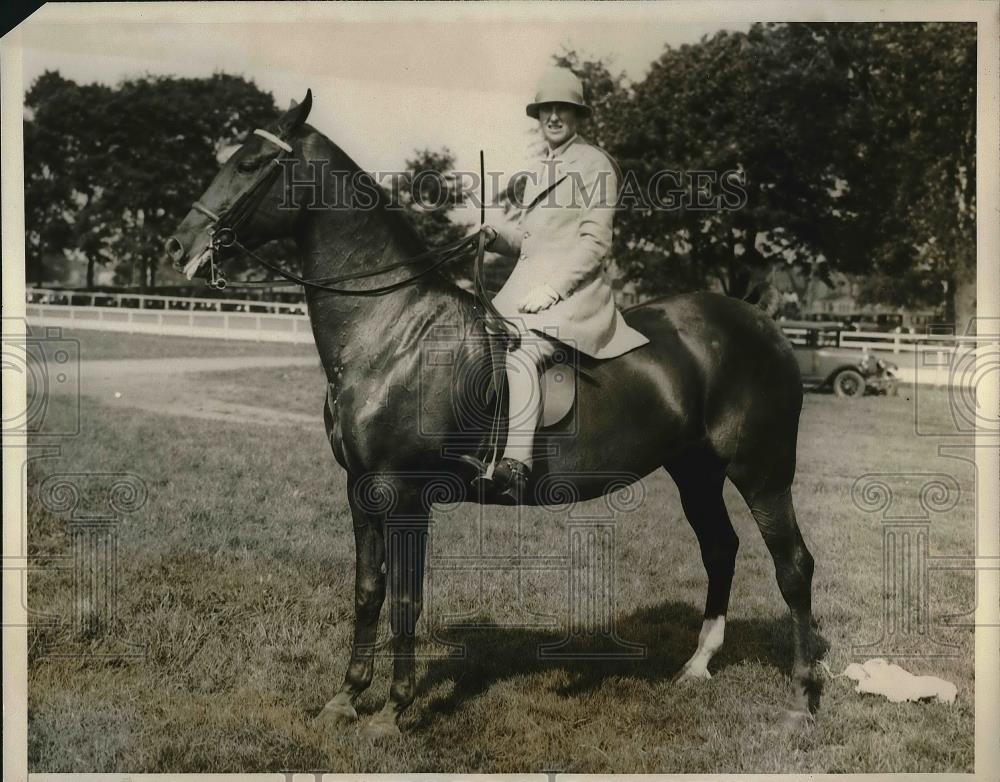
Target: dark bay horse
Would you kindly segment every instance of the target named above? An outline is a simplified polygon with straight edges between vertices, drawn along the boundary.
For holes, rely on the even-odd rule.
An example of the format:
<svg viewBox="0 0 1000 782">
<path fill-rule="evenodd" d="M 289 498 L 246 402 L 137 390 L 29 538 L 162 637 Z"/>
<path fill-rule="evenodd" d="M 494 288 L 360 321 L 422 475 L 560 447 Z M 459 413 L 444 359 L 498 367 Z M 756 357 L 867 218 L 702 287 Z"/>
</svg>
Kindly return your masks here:
<svg viewBox="0 0 1000 782">
<path fill-rule="evenodd" d="M 283 237 L 293 237 L 300 253 L 296 274 L 310 281 L 390 266 L 379 278 L 358 277 L 350 285 L 361 293 L 396 281 L 402 285 L 383 296 L 350 296 L 310 287 L 306 291 L 313 333 L 329 386 L 323 419 L 336 460 L 346 471 L 356 544 L 355 625 L 351 654 L 342 687 L 316 719 L 327 726 L 358 719 L 352 702 L 372 681 L 378 618 L 388 589 L 394 670 L 388 701 L 364 729 L 371 736 L 397 734 L 397 719 L 415 697 L 415 628 L 421 609 L 429 515 L 434 501 L 477 500 L 467 488 L 474 472 L 456 456 L 490 425 L 492 408 L 484 391 L 492 364 L 478 300 L 436 272 L 404 285 L 419 267 L 405 262 L 426 250 L 408 223 L 386 205 L 368 176 L 336 145 L 306 123 L 312 93 L 267 131 L 254 133 L 225 164 L 166 245 L 176 267 L 202 276 L 213 229 L 238 223 L 238 242 L 216 242 L 213 262 Z M 650 338 L 650 343 L 619 358 L 593 364 L 578 389 L 573 416 L 539 433 L 534 478 L 537 503 L 596 498 L 664 467 L 678 485 L 684 511 L 697 536 L 708 578 L 705 618 L 697 648 L 680 675 L 707 678 L 709 658 L 721 647 L 738 543 L 723 500 L 723 483 L 728 476 L 746 501 L 773 558 L 779 589 L 791 612 L 793 694 L 784 719 L 795 724 L 807 723 L 818 696 L 810 642 L 813 560 L 799 531 L 791 497 L 802 390 L 797 363 L 783 334 L 762 311 L 740 300 L 697 292 L 643 305 L 627 312 L 629 322 Z M 261 176 L 280 159 L 296 163 L 293 176 Z M 447 361 L 421 361 L 427 344 L 446 345 Z M 315 187 L 333 188 L 338 203 L 317 202 Z M 558 486 L 559 497 L 541 490 Z"/>
</svg>

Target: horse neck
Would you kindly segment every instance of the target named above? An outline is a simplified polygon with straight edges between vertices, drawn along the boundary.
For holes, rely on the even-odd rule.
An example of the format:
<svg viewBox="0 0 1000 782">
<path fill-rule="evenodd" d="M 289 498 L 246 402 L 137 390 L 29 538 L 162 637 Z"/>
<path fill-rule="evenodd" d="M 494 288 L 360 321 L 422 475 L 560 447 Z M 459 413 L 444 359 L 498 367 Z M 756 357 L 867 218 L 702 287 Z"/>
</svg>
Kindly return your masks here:
<svg viewBox="0 0 1000 782">
<path fill-rule="evenodd" d="M 460 292 L 434 272 L 387 295 L 367 297 L 343 295 L 306 287 L 306 294 L 316 342 L 329 374 L 332 365 L 342 367 L 352 359 L 393 348 L 402 335 L 412 332 L 416 321 L 424 321 L 440 308 L 442 300 Z M 367 210 L 334 208 L 305 211 L 296 235 L 303 276 L 307 279 L 320 279 L 368 270 L 405 261 L 426 249 L 415 233 L 396 217 L 379 207 Z M 397 269 L 371 277 L 347 281 L 335 286 L 354 290 L 368 290 L 412 278 L 423 266 L 406 264 Z"/>
</svg>

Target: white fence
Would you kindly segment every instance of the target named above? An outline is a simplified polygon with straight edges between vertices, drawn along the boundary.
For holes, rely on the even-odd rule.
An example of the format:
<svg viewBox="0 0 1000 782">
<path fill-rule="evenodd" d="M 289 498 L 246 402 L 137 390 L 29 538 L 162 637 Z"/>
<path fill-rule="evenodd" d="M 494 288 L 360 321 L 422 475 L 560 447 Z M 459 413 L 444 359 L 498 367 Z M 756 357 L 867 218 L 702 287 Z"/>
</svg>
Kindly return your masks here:
<svg viewBox="0 0 1000 782">
<path fill-rule="evenodd" d="M 312 343 L 313 337 L 304 303 L 267 302 L 231 299 L 202 299 L 132 294 L 81 293 L 73 291 L 29 289 L 26 296 L 26 313 L 28 320 L 37 325 L 133 333 L 273 342 Z"/>
<path fill-rule="evenodd" d="M 976 368 L 984 366 L 982 359 L 984 348 L 992 354 L 996 352 L 996 340 L 936 334 L 929 335 L 841 330 L 833 328 L 819 331 L 796 325 L 782 328 L 792 345 L 802 346 L 809 345 L 819 348 L 838 348 L 870 351 L 877 357 L 898 365 L 897 377 L 902 383 L 941 386 L 973 386 L 977 381 Z"/>
<path fill-rule="evenodd" d="M 35 288 L 27 291 L 26 317 L 36 325 L 135 333 L 288 343 L 312 343 L 313 337 L 305 303 L 211 298 L 194 298 L 120 293 L 97 293 Z M 956 384 L 969 385 L 976 372 L 974 352 L 983 351 L 983 344 L 975 339 L 941 335 L 924 335 L 853 331 L 816 332 L 798 325 L 783 328 L 793 345 L 805 345 L 807 335 L 818 340 L 818 347 L 865 348 L 897 364 L 901 382 L 937 385 Z M 995 339 L 988 348 L 996 351 Z"/>
<path fill-rule="evenodd" d="M 118 308 L 229 312 L 242 312 L 307 315 L 305 302 L 264 301 L 243 299 L 202 298 L 130 293 L 108 293 L 55 289 L 29 288 L 26 292 L 26 303 L 31 304 L 50 304 L 80 306 L 98 306 Z"/>
<path fill-rule="evenodd" d="M 839 335 L 839 346 L 846 348 L 866 348 L 877 351 L 891 352 L 895 354 L 931 351 L 950 351 L 962 342 L 962 338 L 957 338 L 952 335 L 929 335 L 851 331 L 841 331 Z M 974 338 L 969 338 L 969 342 L 975 342 Z"/>
</svg>

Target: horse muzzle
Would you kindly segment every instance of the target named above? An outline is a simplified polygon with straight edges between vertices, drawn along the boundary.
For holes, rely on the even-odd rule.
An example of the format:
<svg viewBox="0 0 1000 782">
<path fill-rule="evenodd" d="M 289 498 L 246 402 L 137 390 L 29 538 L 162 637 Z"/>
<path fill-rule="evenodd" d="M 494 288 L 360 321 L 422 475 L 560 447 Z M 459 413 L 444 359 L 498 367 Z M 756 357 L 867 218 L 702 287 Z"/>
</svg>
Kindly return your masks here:
<svg viewBox="0 0 1000 782">
<path fill-rule="evenodd" d="M 183 244 L 174 236 L 165 239 L 164 248 L 168 256 L 172 261 L 174 269 L 179 271 L 182 267 L 182 263 L 187 255 L 187 252 Z"/>
<path fill-rule="evenodd" d="M 165 252 L 171 260 L 174 269 L 183 274 L 189 279 L 207 276 L 207 267 L 214 249 L 211 241 L 197 242 L 189 249 L 177 235 L 167 238 L 164 245 Z"/>
</svg>

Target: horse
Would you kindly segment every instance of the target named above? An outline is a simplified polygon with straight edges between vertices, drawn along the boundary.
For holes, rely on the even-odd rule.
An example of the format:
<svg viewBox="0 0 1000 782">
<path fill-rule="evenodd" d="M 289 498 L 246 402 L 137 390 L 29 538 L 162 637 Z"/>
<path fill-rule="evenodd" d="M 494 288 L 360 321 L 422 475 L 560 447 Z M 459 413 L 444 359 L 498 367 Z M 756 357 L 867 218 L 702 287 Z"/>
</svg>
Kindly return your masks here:
<svg viewBox="0 0 1000 782">
<path fill-rule="evenodd" d="M 389 204 L 374 180 L 334 143 L 306 122 L 312 103 L 311 90 L 266 130 L 255 130 L 231 156 L 165 244 L 175 267 L 196 276 L 215 275 L 230 257 L 244 252 L 270 266 L 254 249 L 290 236 L 298 247 L 298 269 L 281 275 L 304 284 L 311 326 L 328 385 L 322 416 L 336 462 L 345 470 L 356 548 L 353 640 L 343 684 L 314 720 L 327 731 L 359 719 L 353 702 L 371 684 L 378 619 L 388 590 L 393 674 L 387 701 L 361 730 L 373 738 L 399 735 L 398 719 L 415 698 L 415 627 L 421 612 L 429 519 L 435 501 L 486 501 L 469 489 L 475 473 L 460 454 L 473 448 L 467 435 L 483 436 L 493 423 L 495 396 L 484 391 L 494 373 L 490 331 L 480 300 L 444 275 L 407 219 Z M 747 302 L 706 291 L 672 296 L 628 309 L 627 320 L 651 342 L 620 357 L 583 366 L 571 416 L 538 432 L 532 481 L 559 489 L 560 498 L 538 492 L 524 499 L 528 504 L 562 503 L 568 489 L 580 501 L 599 497 L 662 468 L 676 481 L 684 513 L 696 535 L 708 580 L 703 623 L 695 652 L 678 676 L 695 679 L 710 678 L 708 663 L 721 646 L 739 542 L 722 496 L 727 476 L 746 502 L 773 559 L 778 587 L 789 609 L 793 655 L 789 702 L 778 707 L 783 725 L 807 726 L 819 704 L 819 687 L 811 651 L 813 560 L 798 526 L 791 496 L 803 386 L 790 344 L 770 317 Z M 420 361 L 422 344 L 445 339 L 449 361 Z M 316 197 L 323 188 L 332 188 L 337 198 Z M 352 280 L 350 291 L 327 283 Z"/>
</svg>

